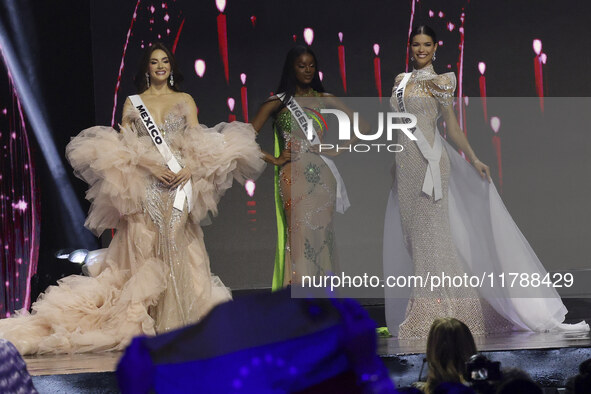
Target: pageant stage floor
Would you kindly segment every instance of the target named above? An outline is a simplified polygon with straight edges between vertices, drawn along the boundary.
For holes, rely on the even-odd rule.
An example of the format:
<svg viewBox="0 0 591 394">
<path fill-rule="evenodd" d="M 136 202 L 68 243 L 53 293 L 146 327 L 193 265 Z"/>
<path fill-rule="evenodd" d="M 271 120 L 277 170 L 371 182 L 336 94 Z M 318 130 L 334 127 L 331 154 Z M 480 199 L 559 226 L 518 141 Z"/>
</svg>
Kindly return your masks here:
<svg viewBox="0 0 591 394">
<path fill-rule="evenodd" d="M 511 366 L 525 370 L 538 382 L 547 387 L 563 387 L 565 380 L 569 377 L 577 374 L 578 365 L 585 360 L 591 358 L 591 336 L 587 333 L 518 333 L 475 337 L 478 349 L 493 361 L 500 361 L 502 366 Z M 40 393 L 81 393 L 85 392 L 100 393 L 118 393 L 114 371 L 121 353 L 110 352 L 108 353 L 34 356 L 25 358 L 29 372 L 33 377 L 34 384 Z M 378 338 L 378 353 L 388 368 L 392 378 L 399 387 L 404 387 L 417 380 L 422 366 L 426 344 L 426 340 L 399 340 L 391 338 Z"/>
<path fill-rule="evenodd" d="M 538 333 L 517 332 L 509 334 L 503 334 L 474 337 L 479 351 L 490 353 L 498 352 L 534 350 L 579 349 L 591 349 L 591 336 L 587 333 Z M 121 352 L 107 352 L 102 353 L 28 356 L 24 358 L 29 372 L 33 376 L 86 373 L 107 372 L 113 372 L 121 355 Z M 393 338 L 378 338 L 378 353 L 382 358 L 401 357 L 416 355 L 424 356 L 427 341 L 423 339 L 411 340 L 400 340 Z"/>
<path fill-rule="evenodd" d="M 540 333 L 514 332 L 510 333 L 475 337 L 477 348 L 493 361 L 500 361 L 502 367 L 515 367 L 525 370 L 538 382 L 547 387 L 562 387 L 567 378 L 578 373 L 578 365 L 585 360 L 591 358 L 591 336 L 587 333 Z M 74 393 L 81 392 L 104 393 L 118 393 L 114 371 L 121 353 L 115 352 L 104 353 L 61 355 L 46 355 L 25 357 L 29 373 L 33 376 L 34 383 L 40 393 Z M 393 379 L 398 387 L 404 387 L 417 380 L 425 357 L 426 340 L 400 340 L 393 338 L 378 338 L 378 353 L 388 368 Z M 570 310 L 566 321 L 571 323 L 583 320 L 591 322 L 591 300 L 564 300 Z M 380 313 L 379 305 L 365 305 L 369 310 L 371 315 L 383 315 L 383 305 Z M 426 375 L 426 369 L 421 376 Z"/>
</svg>

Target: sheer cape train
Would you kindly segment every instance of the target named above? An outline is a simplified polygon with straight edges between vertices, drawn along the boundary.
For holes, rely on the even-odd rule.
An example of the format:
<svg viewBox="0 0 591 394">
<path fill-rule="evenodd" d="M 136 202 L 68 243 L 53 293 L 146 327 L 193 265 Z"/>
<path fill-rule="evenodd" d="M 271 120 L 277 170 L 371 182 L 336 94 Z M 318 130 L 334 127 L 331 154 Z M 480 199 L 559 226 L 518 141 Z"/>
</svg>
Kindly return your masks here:
<svg viewBox="0 0 591 394">
<path fill-rule="evenodd" d="M 436 132 L 436 138 L 440 139 L 446 150 L 450 161 L 449 200 L 449 219 L 453 240 L 465 272 L 469 275 L 488 278 L 491 273 L 498 280 L 498 274 L 512 272 L 533 274 L 538 273 L 543 277 L 547 272 L 506 209 L 493 183 L 481 179 L 472 166 L 462 158 L 440 134 Z M 479 290 L 480 297 L 485 299 L 501 316 L 514 324 L 517 330 L 527 330 L 540 332 L 558 330 L 589 331 L 589 326 L 584 322 L 576 324 L 562 324 L 567 311 L 558 294 L 554 288 L 543 286 L 528 289 L 527 294 L 520 290 L 506 286 L 502 287 L 498 283 L 493 286 L 486 286 Z M 413 262 L 404 243 L 396 184 L 390 193 L 385 220 L 384 243 L 384 275 L 413 275 Z M 402 293 L 386 287 L 386 318 L 389 331 L 395 335 L 398 331 L 398 327 L 404 318 L 404 308 L 402 304 L 407 302 Z"/>
<path fill-rule="evenodd" d="M 155 180 L 149 168 L 163 167 L 165 162 L 156 149 L 134 110 L 123 115 L 133 130 L 123 129 L 121 133 L 111 128 L 98 126 L 84 130 L 69 143 L 66 154 L 77 175 L 90 185 L 86 196 L 92 203 L 85 226 L 99 236 L 105 229 L 116 228 L 117 232 L 108 249 L 98 252 L 90 269 L 91 277 L 72 276 L 61 279 L 57 286 L 50 287 L 33 305 L 31 315 L 24 311 L 14 318 L 0 320 L 0 336 L 13 342 L 22 354 L 102 351 L 123 349 L 135 335 L 154 335 L 198 320 L 217 304 L 231 299 L 230 291 L 212 274 L 199 223 L 211 213 L 216 214 L 218 201 L 235 179 L 241 182 L 249 178 L 256 178 L 264 168 L 260 150 L 255 141 L 256 134 L 250 125 L 237 122 L 220 124 L 211 129 L 203 126 L 188 127 L 186 123 L 187 104 L 179 104 L 170 111 L 160 128 L 176 159 L 192 173 L 193 206 L 189 214 L 186 202 L 183 211 L 173 209 L 174 192 Z"/>
</svg>

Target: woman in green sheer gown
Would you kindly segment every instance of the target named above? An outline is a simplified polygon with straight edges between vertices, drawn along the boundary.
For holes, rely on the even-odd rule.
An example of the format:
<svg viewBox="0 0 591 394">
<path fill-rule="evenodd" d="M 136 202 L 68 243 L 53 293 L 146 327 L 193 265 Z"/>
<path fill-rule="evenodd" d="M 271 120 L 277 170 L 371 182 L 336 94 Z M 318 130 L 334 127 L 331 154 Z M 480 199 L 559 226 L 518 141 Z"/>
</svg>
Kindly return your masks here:
<svg viewBox="0 0 591 394">
<path fill-rule="evenodd" d="M 273 290 L 292 284 L 300 284 L 303 275 L 320 276 L 335 274 L 338 270 L 338 258 L 336 254 L 334 231 L 332 222 L 336 201 L 337 182 L 325 159 L 318 152 L 318 148 L 312 145 L 295 119 L 284 103 L 288 103 L 290 99 L 295 99 L 311 121 L 318 136 L 322 140 L 325 126 L 319 115 L 320 108 L 328 101 L 332 100 L 332 95 L 325 93 L 319 77 L 316 56 L 308 47 L 298 46 L 291 49 L 287 56 L 277 94 L 267 99 L 262 105 L 252 123 L 255 130 L 260 131 L 268 119 L 272 117 L 275 136 L 274 154 L 266 153 L 264 159 L 275 166 L 275 196 L 278 232 L 278 237 L 273 280 Z"/>
</svg>

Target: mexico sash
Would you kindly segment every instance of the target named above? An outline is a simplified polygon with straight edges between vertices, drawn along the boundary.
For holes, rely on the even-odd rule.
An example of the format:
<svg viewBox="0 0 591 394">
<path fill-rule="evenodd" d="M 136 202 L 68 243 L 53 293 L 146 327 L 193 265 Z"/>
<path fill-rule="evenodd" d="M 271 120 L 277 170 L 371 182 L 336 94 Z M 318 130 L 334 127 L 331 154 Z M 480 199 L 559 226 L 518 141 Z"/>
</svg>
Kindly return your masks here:
<svg viewBox="0 0 591 394">
<path fill-rule="evenodd" d="M 169 169 L 176 174 L 183 168 L 180 165 L 165 141 L 161 132 L 146 106 L 143 102 L 139 95 L 129 96 L 132 105 L 140 112 L 140 117 L 150 136 L 154 144 L 164 159 Z M 190 213 L 192 205 L 192 190 L 191 181 L 189 180 L 183 187 L 179 186 L 177 189 L 174 201 L 174 208 L 182 211 L 183 209 L 185 199 L 187 200 L 188 210 Z"/>
</svg>

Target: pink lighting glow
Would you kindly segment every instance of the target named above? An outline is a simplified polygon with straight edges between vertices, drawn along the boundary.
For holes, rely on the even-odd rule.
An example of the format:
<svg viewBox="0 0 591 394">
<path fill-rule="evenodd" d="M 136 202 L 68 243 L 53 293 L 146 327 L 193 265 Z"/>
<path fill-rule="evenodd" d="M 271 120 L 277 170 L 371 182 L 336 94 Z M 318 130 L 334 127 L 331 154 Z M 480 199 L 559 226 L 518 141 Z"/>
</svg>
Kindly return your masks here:
<svg viewBox="0 0 591 394">
<path fill-rule="evenodd" d="M 484 75 L 486 68 L 486 64 L 483 62 L 479 62 L 478 65 L 478 69 L 481 75 Z"/>
<path fill-rule="evenodd" d="M 255 182 L 252 180 L 250 179 L 245 182 L 245 186 L 244 186 L 247 193 L 250 197 L 253 197 L 255 192 L 256 186 Z"/>
<path fill-rule="evenodd" d="M 21 199 L 16 204 L 12 203 L 12 205 L 13 209 L 17 210 L 24 211 L 27 209 L 28 203 L 25 201 Z"/>
<path fill-rule="evenodd" d="M 314 39 L 314 31 L 313 29 L 308 27 L 309 28 L 305 28 L 303 34 L 304 40 L 307 44 L 307 45 L 311 46 Z"/>
<path fill-rule="evenodd" d="M 240 79 L 242 83 L 241 92 L 241 98 L 242 108 L 243 118 L 245 122 L 249 122 L 248 111 L 248 94 L 246 85 L 246 81 L 247 77 L 245 73 L 241 73 L 240 75 Z"/>
<path fill-rule="evenodd" d="M 543 63 L 541 64 L 546 64 L 547 60 L 547 54 L 545 53 L 541 53 L 540 56 L 540 61 Z"/>
<path fill-rule="evenodd" d="M 533 49 L 536 55 L 534 58 L 534 75 L 536 88 L 536 92 L 540 99 L 540 106 L 541 112 L 544 112 L 544 88 L 543 65 L 548 57 L 542 52 L 542 43 L 540 39 L 533 39 Z"/>
<path fill-rule="evenodd" d="M 197 59 L 194 66 L 196 74 L 201 78 L 202 78 L 204 74 L 206 69 L 206 65 L 205 61 L 201 59 Z"/>
<path fill-rule="evenodd" d="M 494 134 L 492 137 L 492 143 L 495 153 L 497 161 L 497 168 L 499 183 L 500 192 L 502 193 L 503 189 L 503 181 L 502 158 L 502 143 L 500 135 L 498 133 L 501 123 L 500 118 L 495 116 L 490 118 L 490 125 L 494 132 Z"/>
<path fill-rule="evenodd" d="M 121 83 L 122 74 L 124 69 L 125 63 L 125 58 L 128 45 L 132 30 L 135 22 L 137 18 L 137 11 L 140 4 L 141 0 L 138 0 L 136 4 L 130 25 L 127 34 L 126 39 L 123 50 L 121 61 L 119 68 L 116 86 L 115 89 L 114 100 L 113 104 L 111 122 L 111 126 L 114 127 L 116 123 L 115 122 L 115 115 L 117 107 L 118 95 L 119 90 Z"/>
<path fill-rule="evenodd" d="M 376 44 L 373 45 L 373 50 L 376 56 L 379 56 L 380 49 L 380 45 L 376 43 Z"/>
<path fill-rule="evenodd" d="M 374 76 L 375 84 L 378 95 L 379 96 L 381 102 L 382 94 L 381 71 L 381 61 L 379 55 L 380 49 L 380 45 L 376 43 L 376 44 L 373 45 L 373 50 L 376 56 L 374 58 Z"/>
<path fill-rule="evenodd" d="M 486 82 L 486 78 L 484 74 L 486 70 L 486 65 L 483 61 L 478 63 L 478 68 L 481 75 L 479 78 L 480 95 L 483 108 L 483 112 L 484 122 L 486 122 L 488 118 L 487 105 Z"/>
<path fill-rule="evenodd" d="M 495 133 L 499 133 L 498 132 L 500 128 L 501 122 L 499 117 L 493 116 L 495 117 L 491 117 L 490 122 L 491 127 Z"/>
<path fill-rule="evenodd" d="M 0 245 L 3 253 L 0 254 L 0 261 L 4 286 L 0 294 L 0 314 L 9 316 L 16 310 L 29 308 L 31 300 L 31 279 L 37 270 L 39 247 L 39 203 L 38 186 L 35 181 L 35 163 L 31 154 L 31 147 L 29 141 L 29 133 L 18 93 L 14 85 L 10 71 L 6 70 L 0 77 L 0 81 L 6 83 L 7 91 L 4 96 L 6 107 L 1 108 L 3 115 L 0 119 L 0 127 L 5 133 L 0 132 L 0 145 L 3 149 L 0 158 L 0 231 L 1 236 Z M 6 65 L 1 53 L 0 58 L 0 69 Z"/>
<path fill-rule="evenodd" d="M 533 42 L 533 49 L 536 55 L 540 55 L 542 48 L 542 43 L 540 39 L 534 39 Z"/>
<path fill-rule="evenodd" d="M 338 35 L 339 41 L 338 50 L 339 72 L 341 79 L 344 92 L 347 93 L 346 69 L 345 52 L 345 48 L 343 44 L 343 33 L 339 31 Z"/>
<path fill-rule="evenodd" d="M 222 13 L 224 12 L 226 5 L 226 0 L 216 0 L 216 6 L 218 10 Z"/>
<path fill-rule="evenodd" d="M 225 14 L 223 13 L 225 9 L 226 5 L 226 0 L 216 0 L 216 5 L 220 13 L 216 19 L 217 24 L 218 42 L 218 48 L 223 65 L 224 69 L 224 73 L 227 85 L 229 83 L 229 59 L 228 46 L 227 23 L 227 19 Z"/>
</svg>

